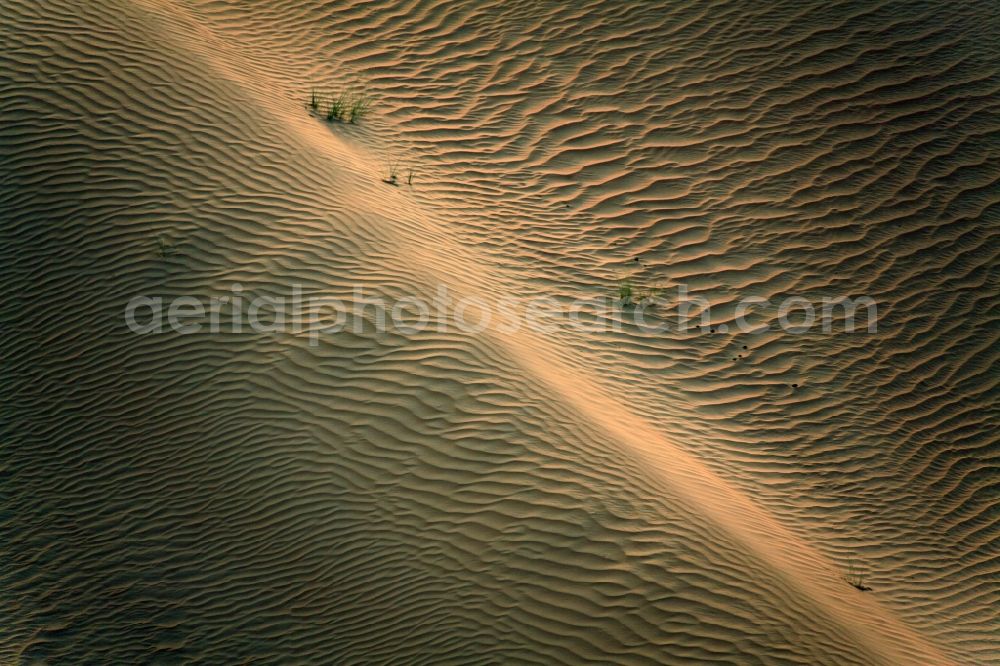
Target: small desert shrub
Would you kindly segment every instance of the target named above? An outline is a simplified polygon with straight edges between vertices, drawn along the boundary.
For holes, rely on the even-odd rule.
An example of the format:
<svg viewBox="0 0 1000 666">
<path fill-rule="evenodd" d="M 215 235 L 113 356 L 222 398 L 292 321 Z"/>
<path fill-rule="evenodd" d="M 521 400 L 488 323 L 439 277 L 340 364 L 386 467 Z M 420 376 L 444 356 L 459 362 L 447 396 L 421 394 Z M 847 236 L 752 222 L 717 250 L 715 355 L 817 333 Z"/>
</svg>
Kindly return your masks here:
<svg viewBox="0 0 1000 666">
<path fill-rule="evenodd" d="M 314 89 L 312 89 L 310 97 L 309 106 L 312 112 L 318 112 L 319 109 L 320 99 L 318 92 Z"/>
</svg>

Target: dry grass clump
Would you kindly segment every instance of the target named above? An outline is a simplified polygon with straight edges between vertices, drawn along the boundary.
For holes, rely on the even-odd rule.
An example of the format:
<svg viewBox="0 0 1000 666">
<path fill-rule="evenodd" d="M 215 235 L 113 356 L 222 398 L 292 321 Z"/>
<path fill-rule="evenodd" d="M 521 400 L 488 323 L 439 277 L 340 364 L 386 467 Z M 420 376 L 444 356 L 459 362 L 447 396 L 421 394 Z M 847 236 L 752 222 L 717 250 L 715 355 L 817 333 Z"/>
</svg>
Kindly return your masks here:
<svg viewBox="0 0 1000 666">
<path fill-rule="evenodd" d="M 844 577 L 846 582 L 847 582 L 855 588 L 863 592 L 872 591 L 871 587 L 865 585 L 865 574 L 859 570 L 856 571 L 853 560 L 849 564 L 849 570 L 846 576 Z"/>
<path fill-rule="evenodd" d="M 398 186 L 399 162 L 398 158 L 389 158 L 387 161 L 383 174 L 383 182 L 394 186 Z"/>
</svg>

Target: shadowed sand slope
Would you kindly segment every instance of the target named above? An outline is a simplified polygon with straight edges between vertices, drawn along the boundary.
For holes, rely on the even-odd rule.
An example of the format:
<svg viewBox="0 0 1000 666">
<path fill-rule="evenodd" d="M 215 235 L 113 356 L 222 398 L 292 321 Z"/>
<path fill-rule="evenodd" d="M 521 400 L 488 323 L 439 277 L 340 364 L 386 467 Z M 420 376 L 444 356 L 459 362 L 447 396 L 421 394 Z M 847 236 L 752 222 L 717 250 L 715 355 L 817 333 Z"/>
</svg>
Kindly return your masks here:
<svg viewBox="0 0 1000 666">
<path fill-rule="evenodd" d="M 999 663 L 997 380 L 1000 121 L 998 19 L 994 3 L 692 3 L 404 2 L 391 4 L 298 2 L 238 3 L 161 0 L 33 3 L 3 0 L 0 61 L 0 392 L 0 663 L 902 664 Z M 122 317 L 130 297 L 241 296 L 355 298 L 356 286 L 387 302 L 448 292 L 490 304 L 513 294 L 565 300 L 611 294 L 623 276 L 640 284 L 683 285 L 713 305 L 708 330 L 651 332 L 627 322 L 599 332 L 547 317 L 548 330 L 454 326 L 377 329 L 374 306 L 347 316 L 345 331 L 326 335 L 306 311 L 282 330 L 133 334 Z M 731 304 L 743 296 L 871 296 L 879 307 L 878 332 L 737 333 Z M 303 108 L 312 88 L 367 90 L 375 105 L 363 124 L 325 124 Z M 387 161 L 414 170 L 414 187 L 391 187 L 380 181 Z M 842 579 L 854 565 L 874 591 L 860 593 Z"/>
</svg>

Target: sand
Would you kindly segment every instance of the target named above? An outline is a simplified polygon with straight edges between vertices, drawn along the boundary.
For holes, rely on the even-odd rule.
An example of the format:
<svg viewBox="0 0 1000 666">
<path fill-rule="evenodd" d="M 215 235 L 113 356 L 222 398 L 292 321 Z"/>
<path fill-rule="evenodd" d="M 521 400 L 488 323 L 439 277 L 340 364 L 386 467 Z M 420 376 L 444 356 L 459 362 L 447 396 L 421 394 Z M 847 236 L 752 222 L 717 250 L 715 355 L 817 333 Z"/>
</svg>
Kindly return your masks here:
<svg viewBox="0 0 1000 666">
<path fill-rule="evenodd" d="M 0 27 L 0 470 L 0 663 L 673 664 L 1000 664 L 998 313 L 1000 19 L 992 2 L 763 3 L 291 2 L 3 0 Z M 378 329 L 374 307 L 327 335 L 305 310 L 279 330 L 135 334 L 122 317 L 131 298 L 244 296 L 353 298 L 356 287 L 389 303 L 447 293 L 489 307 L 511 297 L 549 298 L 548 309 L 577 299 L 615 297 L 619 280 L 688 290 L 713 305 L 707 329 L 652 331 L 636 325 L 625 307 L 586 320 L 619 323 L 610 330 L 586 330 L 550 313 L 539 316 L 548 328 L 458 327 L 451 311 L 423 330 Z M 730 306 L 743 297 L 871 296 L 878 304 L 878 330 L 745 333 L 735 327 Z M 306 107 L 312 89 L 370 94 L 372 112 L 358 123 L 324 121 Z M 393 161 L 402 169 L 395 186 L 383 182 Z M 864 573 L 865 592 L 844 579 Z"/>
</svg>

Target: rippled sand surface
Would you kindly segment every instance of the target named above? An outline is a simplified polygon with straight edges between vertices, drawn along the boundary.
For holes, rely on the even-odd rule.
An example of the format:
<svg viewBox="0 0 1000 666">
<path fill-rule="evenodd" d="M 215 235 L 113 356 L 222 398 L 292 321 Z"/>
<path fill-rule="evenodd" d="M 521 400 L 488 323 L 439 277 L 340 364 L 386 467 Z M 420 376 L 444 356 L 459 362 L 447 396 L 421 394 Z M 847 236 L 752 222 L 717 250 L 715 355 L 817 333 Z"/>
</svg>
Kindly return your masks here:
<svg viewBox="0 0 1000 666">
<path fill-rule="evenodd" d="M 1000 306 L 1000 12 L 995 2 L 565 3 L 525 1 L 294 2 L 1 0 L 0 36 L 0 663 L 673 664 L 1000 664 L 1000 411 L 997 398 Z M 611 330 L 583 330 L 553 316 L 549 330 L 378 329 L 370 308 L 340 333 L 315 337 L 306 316 L 283 331 L 134 335 L 122 317 L 132 296 L 212 298 L 240 285 L 245 297 L 319 294 L 351 300 L 355 285 L 386 301 L 449 292 L 488 304 L 512 295 L 564 301 L 614 295 L 619 280 L 686 288 L 713 305 L 709 329 L 652 331 L 625 320 Z M 741 333 L 732 322 L 737 299 L 870 296 L 878 303 L 878 330 Z M 372 113 L 360 124 L 322 122 L 304 108 L 312 88 L 368 91 Z M 385 166 L 397 160 L 413 185 L 382 183 Z M 872 591 L 859 592 L 843 578 L 861 571 Z"/>
</svg>

